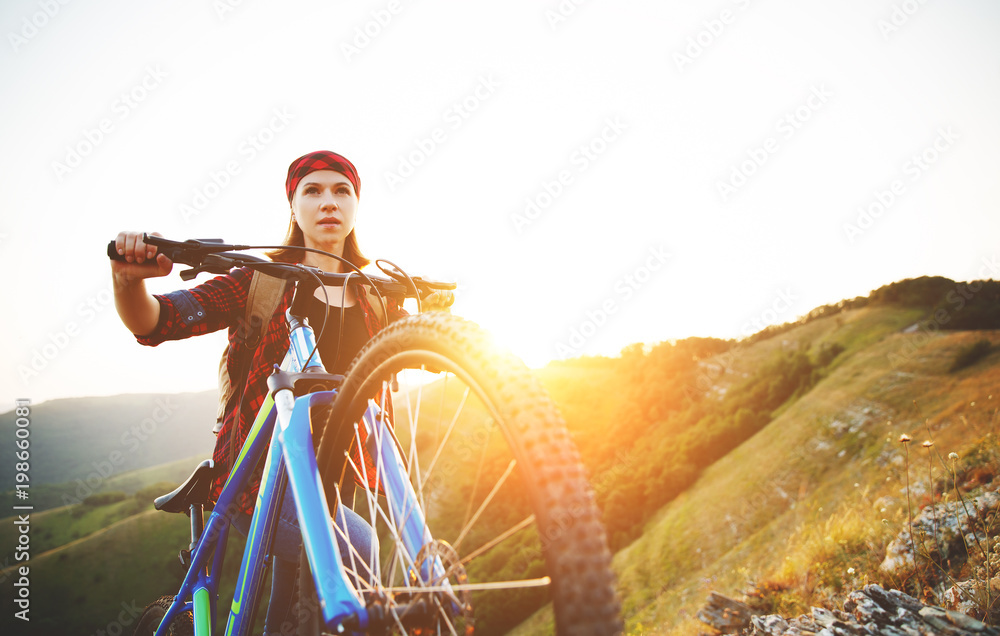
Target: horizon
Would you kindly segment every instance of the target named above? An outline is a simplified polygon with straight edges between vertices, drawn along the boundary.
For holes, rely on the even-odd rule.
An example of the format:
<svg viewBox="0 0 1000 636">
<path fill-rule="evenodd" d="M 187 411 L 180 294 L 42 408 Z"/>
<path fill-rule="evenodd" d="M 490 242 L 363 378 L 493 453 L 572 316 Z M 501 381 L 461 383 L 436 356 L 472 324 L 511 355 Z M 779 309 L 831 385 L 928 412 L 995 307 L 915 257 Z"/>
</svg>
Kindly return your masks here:
<svg viewBox="0 0 1000 636">
<path fill-rule="evenodd" d="M 789 325 L 805 324 L 811 312 L 821 307 L 835 306 L 842 302 L 868 297 L 877 290 L 890 285 L 922 278 L 944 278 L 952 282 L 957 286 L 978 281 L 1000 280 L 996 278 L 971 278 L 967 280 L 956 280 L 937 275 L 926 274 L 921 276 L 893 281 L 872 289 L 869 293 L 815 306 L 807 312 L 789 321 L 763 324 L 757 331 L 743 333 L 733 337 L 723 337 L 711 335 L 690 335 L 677 338 L 667 338 L 655 341 L 630 343 L 617 352 L 607 353 L 581 354 L 577 356 L 565 358 L 553 358 L 540 365 L 531 365 L 525 362 L 532 371 L 542 370 L 553 364 L 572 363 L 577 360 L 596 359 L 611 359 L 620 358 L 624 349 L 636 345 L 642 345 L 644 349 L 667 342 L 674 344 L 693 338 L 714 338 L 734 343 L 736 347 L 742 342 L 751 339 L 770 328 L 780 328 Z M 31 403 L 34 406 L 64 400 L 109 399 L 141 395 L 178 395 L 218 392 L 218 384 L 203 388 L 195 388 L 171 392 L 152 391 L 152 390 L 103 394 L 67 395 L 50 398 Z M 992 272 L 1000 272 L 1000 262 L 984 263 L 984 267 L 993 267 Z M 861 311 L 864 307 L 856 309 L 845 309 L 841 311 Z M 13 411 L 13 406 L 11 411 L 0 411 L 0 416 Z M 404 387 L 405 383 L 401 382 L 399 386 Z"/>
</svg>

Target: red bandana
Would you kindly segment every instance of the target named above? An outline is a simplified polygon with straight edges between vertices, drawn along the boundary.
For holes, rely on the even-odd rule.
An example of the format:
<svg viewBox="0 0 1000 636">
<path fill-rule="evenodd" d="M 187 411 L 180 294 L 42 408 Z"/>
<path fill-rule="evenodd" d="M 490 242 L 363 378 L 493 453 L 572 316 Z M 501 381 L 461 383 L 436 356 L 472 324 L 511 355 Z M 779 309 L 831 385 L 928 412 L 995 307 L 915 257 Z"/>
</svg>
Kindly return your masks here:
<svg viewBox="0 0 1000 636">
<path fill-rule="evenodd" d="M 286 192 L 290 203 L 298 184 L 303 177 L 312 172 L 322 170 L 331 170 L 344 174 L 351 182 L 358 197 L 360 196 L 360 180 L 355 166 L 346 158 L 336 153 L 329 151 L 317 151 L 305 155 L 293 161 L 289 168 L 286 183 Z"/>
</svg>

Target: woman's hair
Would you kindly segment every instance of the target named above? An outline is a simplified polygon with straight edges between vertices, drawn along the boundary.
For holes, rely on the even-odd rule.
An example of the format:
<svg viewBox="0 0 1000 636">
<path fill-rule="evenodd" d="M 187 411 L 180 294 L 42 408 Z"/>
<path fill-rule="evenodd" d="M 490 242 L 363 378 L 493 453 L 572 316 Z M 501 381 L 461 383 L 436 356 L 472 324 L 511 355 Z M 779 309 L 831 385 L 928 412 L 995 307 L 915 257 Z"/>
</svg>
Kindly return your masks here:
<svg viewBox="0 0 1000 636">
<path fill-rule="evenodd" d="M 307 253 L 303 250 L 293 248 L 298 247 L 305 247 L 303 232 L 294 219 L 290 219 L 289 228 L 281 244 L 289 247 L 280 248 L 264 253 L 274 261 L 289 263 L 301 262 Z M 358 245 L 355 231 L 353 228 L 346 238 L 342 258 L 359 268 L 363 268 L 371 261 L 363 255 Z"/>
</svg>

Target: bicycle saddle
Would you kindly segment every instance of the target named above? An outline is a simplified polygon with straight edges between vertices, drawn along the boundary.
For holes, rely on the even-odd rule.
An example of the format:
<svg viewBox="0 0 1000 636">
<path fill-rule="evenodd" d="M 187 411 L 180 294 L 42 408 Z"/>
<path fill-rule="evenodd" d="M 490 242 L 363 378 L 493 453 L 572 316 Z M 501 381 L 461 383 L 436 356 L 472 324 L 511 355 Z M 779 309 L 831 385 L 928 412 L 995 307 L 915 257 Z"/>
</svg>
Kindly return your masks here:
<svg viewBox="0 0 1000 636">
<path fill-rule="evenodd" d="M 188 512 L 191 505 L 204 504 L 208 503 L 210 487 L 217 473 L 213 460 L 207 459 L 200 463 L 192 474 L 181 486 L 169 493 L 156 498 L 153 506 L 158 510 L 175 513 Z"/>
</svg>

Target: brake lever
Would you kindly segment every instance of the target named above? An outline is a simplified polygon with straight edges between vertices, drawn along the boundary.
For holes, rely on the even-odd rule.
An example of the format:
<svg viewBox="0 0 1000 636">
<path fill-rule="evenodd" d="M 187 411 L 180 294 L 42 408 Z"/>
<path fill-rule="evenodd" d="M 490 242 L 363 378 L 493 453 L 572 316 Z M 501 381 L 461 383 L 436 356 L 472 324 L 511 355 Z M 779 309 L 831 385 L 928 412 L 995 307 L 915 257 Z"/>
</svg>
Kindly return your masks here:
<svg viewBox="0 0 1000 636">
<path fill-rule="evenodd" d="M 202 260 L 200 264 L 189 269 L 180 272 L 181 280 L 188 281 L 204 272 L 223 275 L 229 273 L 233 267 L 239 264 L 232 259 L 218 254 L 207 254 Z"/>
<path fill-rule="evenodd" d="M 195 278 L 200 274 L 204 272 L 210 271 L 208 267 L 201 265 L 203 266 L 194 267 L 190 269 L 184 270 L 180 272 L 180 278 L 184 281 L 189 281 Z"/>
</svg>

